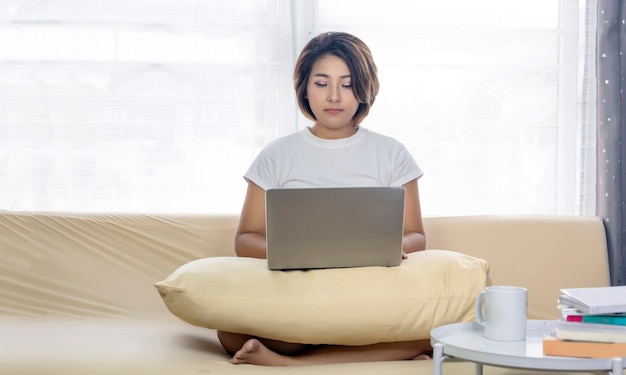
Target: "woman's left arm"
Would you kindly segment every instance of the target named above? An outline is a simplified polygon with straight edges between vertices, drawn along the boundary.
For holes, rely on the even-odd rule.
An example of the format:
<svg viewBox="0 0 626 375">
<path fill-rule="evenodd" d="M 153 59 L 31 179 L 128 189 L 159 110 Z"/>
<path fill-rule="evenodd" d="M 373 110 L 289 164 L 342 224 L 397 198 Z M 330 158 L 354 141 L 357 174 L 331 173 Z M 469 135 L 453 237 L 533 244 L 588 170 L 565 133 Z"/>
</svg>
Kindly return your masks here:
<svg viewBox="0 0 626 375">
<path fill-rule="evenodd" d="M 409 253 L 424 250 L 426 245 L 426 241 L 421 212 L 417 178 L 403 185 L 405 189 L 404 227 L 403 244 L 403 253 Z"/>
</svg>

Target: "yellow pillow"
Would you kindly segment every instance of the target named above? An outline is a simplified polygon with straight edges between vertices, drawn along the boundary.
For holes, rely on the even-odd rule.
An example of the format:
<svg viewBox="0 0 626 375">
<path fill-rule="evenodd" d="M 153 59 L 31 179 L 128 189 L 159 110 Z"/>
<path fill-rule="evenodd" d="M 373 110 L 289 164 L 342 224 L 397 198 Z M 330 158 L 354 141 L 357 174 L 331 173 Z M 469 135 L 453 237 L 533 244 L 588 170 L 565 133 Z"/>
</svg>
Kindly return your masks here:
<svg viewBox="0 0 626 375">
<path fill-rule="evenodd" d="M 164 280 L 155 284 L 167 307 L 178 318 L 193 325 L 290 342 L 313 344 L 363 345 L 381 342 L 402 341 L 429 338 L 430 330 L 444 324 L 474 320 L 475 297 L 488 283 L 488 266 L 485 260 L 446 250 L 427 250 L 411 254 L 397 267 L 368 267 L 298 271 L 269 271 L 265 260 L 233 257 L 216 257 L 197 260 L 183 265 Z"/>
</svg>

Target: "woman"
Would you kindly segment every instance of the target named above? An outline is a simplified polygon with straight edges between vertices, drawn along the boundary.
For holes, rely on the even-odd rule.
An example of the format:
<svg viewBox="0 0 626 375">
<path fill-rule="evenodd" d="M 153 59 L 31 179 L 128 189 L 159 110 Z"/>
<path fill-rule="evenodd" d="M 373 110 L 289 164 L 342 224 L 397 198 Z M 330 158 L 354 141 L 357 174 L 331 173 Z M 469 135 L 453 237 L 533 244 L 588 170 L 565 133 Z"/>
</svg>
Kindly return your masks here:
<svg viewBox="0 0 626 375">
<path fill-rule="evenodd" d="M 235 249 L 238 256 L 266 258 L 265 191 L 271 188 L 333 187 L 354 186 L 403 186 L 405 190 L 403 253 L 408 253 L 425 249 L 425 239 L 420 207 L 417 181 L 423 173 L 403 145 L 392 138 L 372 132 L 359 126 L 373 104 L 379 88 L 377 69 L 369 49 L 361 40 L 347 33 L 332 32 L 321 34 L 310 41 L 301 52 L 295 67 L 294 82 L 299 107 L 306 117 L 314 121 L 313 126 L 270 143 L 261 152 L 245 175 L 248 187 L 235 240 Z M 233 355 L 231 362 L 237 364 L 245 363 L 278 366 L 430 358 L 425 354 L 432 350 L 428 340 L 385 343 L 362 346 L 319 346 L 282 342 L 241 334 L 219 331 L 218 336 L 225 349 Z"/>
</svg>

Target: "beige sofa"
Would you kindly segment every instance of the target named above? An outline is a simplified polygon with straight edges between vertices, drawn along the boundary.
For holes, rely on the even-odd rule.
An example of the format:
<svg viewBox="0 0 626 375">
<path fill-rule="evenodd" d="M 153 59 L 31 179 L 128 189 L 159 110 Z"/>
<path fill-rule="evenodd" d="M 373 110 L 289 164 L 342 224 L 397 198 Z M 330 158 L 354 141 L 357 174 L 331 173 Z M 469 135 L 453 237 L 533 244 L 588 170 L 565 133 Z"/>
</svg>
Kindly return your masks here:
<svg viewBox="0 0 626 375">
<path fill-rule="evenodd" d="M 432 374 L 432 361 L 407 361 L 316 366 L 297 368 L 271 368 L 247 365 L 237 366 L 228 363 L 228 357 L 220 347 L 214 331 L 189 325 L 170 314 L 153 285 L 181 265 L 194 259 L 233 254 L 232 245 L 237 216 L 198 216 L 192 217 L 124 215 L 46 215 L 0 212 L 0 374 L 320 374 Z M 453 250 L 488 260 L 493 283 L 526 286 L 529 291 L 529 318 L 552 319 L 559 317 L 555 302 L 561 287 L 609 286 L 605 233 L 602 220 L 592 217 L 552 216 L 471 216 L 425 218 L 428 248 Z M 444 363 L 444 374 L 469 374 L 475 369 L 470 362 Z M 524 371 L 485 366 L 485 374 L 512 374 Z"/>
</svg>

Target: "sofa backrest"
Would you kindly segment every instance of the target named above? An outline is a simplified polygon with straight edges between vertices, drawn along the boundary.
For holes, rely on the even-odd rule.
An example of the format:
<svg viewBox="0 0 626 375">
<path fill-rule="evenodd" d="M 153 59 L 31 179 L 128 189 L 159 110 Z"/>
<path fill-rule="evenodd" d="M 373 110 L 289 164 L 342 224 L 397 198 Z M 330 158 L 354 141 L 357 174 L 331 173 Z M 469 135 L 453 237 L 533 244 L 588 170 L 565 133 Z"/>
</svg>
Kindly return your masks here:
<svg viewBox="0 0 626 375">
<path fill-rule="evenodd" d="M 171 318 L 153 284 L 163 279 L 178 267 L 192 260 L 204 257 L 234 255 L 234 233 L 239 218 L 232 216 L 194 216 L 190 217 L 137 215 L 47 214 L 0 212 L 0 315 L 80 317 L 86 316 L 117 317 L 134 316 L 162 318 Z"/>
<path fill-rule="evenodd" d="M 163 279 L 178 267 L 194 259 L 216 256 L 234 256 L 234 234 L 239 219 L 235 216 L 185 216 L 34 214 L 0 212 L 0 315 L 47 316 L 116 316 L 139 315 L 171 318 L 152 283 Z M 560 288 L 609 285 L 608 261 L 604 226 L 600 219 L 592 217 L 554 216 L 475 216 L 467 217 L 425 218 L 427 248 L 453 250 L 488 260 L 493 284 L 525 286 L 529 291 L 529 317 L 534 318 L 557 318 L 556 300 Z"/>
<path fill-rule="evenodd" d="M 601 219 L 594 217 L 572 216 L 478 216 L 425 218 L 425 227 L 428 249 L 446 249 L 461 252 L 487 260 L 490 267 L 490 275 L 493 285 L 513 285 L 527 287 L 529 295 L 528 318 L 541 319 L 554 319 L 559 317 L 557 299 L 561 288 L 589 287 L 610 285 L 605 229 Z"/>
</svg>

